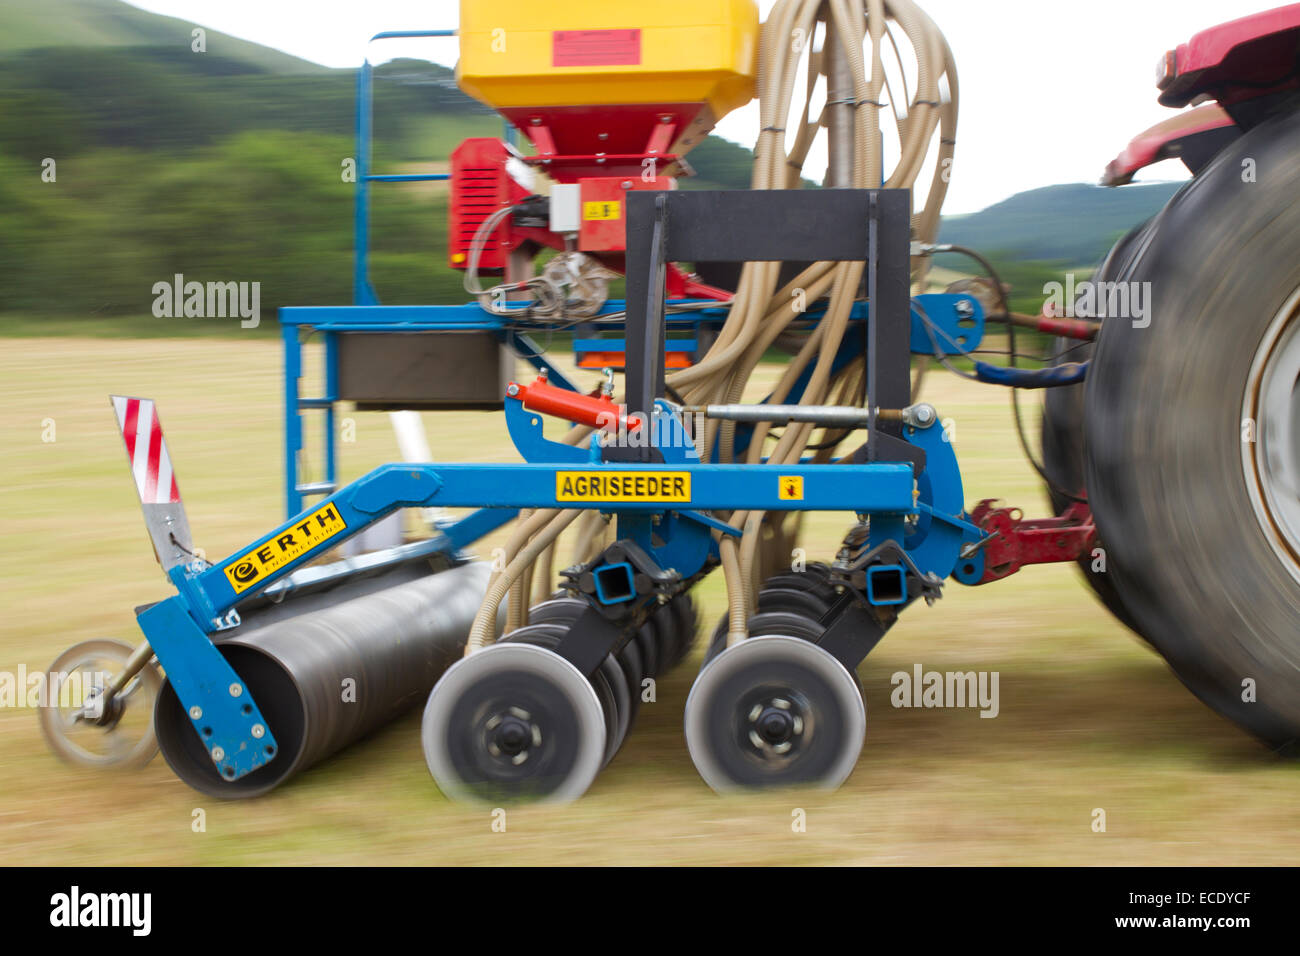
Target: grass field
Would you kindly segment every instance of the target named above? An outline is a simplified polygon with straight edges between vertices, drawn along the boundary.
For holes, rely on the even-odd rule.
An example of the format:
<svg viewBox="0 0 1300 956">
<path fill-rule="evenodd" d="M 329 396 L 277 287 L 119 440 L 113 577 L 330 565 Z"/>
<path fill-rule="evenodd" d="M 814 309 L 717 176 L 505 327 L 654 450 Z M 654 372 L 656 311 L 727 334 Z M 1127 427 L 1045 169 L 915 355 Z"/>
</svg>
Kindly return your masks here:
<svg viewBox="0 0 1300 956">
<path fill-rule="evenodd" d="M 1036 567 L 984 590 L 950 584 L 937 606 L 913 608 L 860 669 L 868 707 L 868 735 L 857 770 L 841 790 L 718 798 L 697 778 L 682 740 L 680 715 L 699 655 L 659 683 L 657 703 L 646 705 L 622 752 L 578 804 L 560 808 L 508 808 L 506 833 L 492 832 L 489 811 L 450 805 L 435 788 L 422 761 L 417 714 L 409 715 L 263 799 L 228 803 L 197 794 L 175 779 L 159 757 L 142 772 L 99 774 L 66 766 L 46 751 L 32 709 L 0 709 L 0 864 L 273 864 L 694 863 L 969 864 L 1296 864 L 1298 766 L 1281 761 L 1198 703 L 1156 657 L 1105 614 L 1071 566 Z M 131 339 L 67 337 L 0 338 L 0 463 L 4 543 L 0 553 L 0 670 L 43 668 L 68 644 L 98 636 L 138 639 L 131 608 L 169 593 L 143 529 L 107 398 L 111 391 L 157 399 L 197 542 L 212 556 L 227 554 L 274 526 L 281 516 L 280 363 L 277 345 L 263 337 Z M 1044 495 L 1017 450 L 1002 392 L 932 375 L 924 395 L 954 420 L 969 502 L 997 494 L 1032 512 L 1044 509 Z M 976 710 L 893 709 L 889 675 L 917 663 L 928 669 L 999 671 L 1002 704 L 997 719 L 980 719 Z M 451 460 L 515 460 L 498 414 L 427 415 L 435 456 Z M 384 415 L 358 414 L 355 444 L 340 446 L 348 478 L 398 453 Z M 812 518 L 807 545 L 813 558 L 830 554 L 844 528 L 843 515 Z M 708 628 L 724 608 L 717 575 L 699 589 Z M 807 811 L 807 832 L 791 831 L 795 808 Z M 1096 808 L 1106 812 L 1106 832 L 1092 830 Z M 205 810 L 206 832 L 191 828 L 198 808 Z"/>
</svg>

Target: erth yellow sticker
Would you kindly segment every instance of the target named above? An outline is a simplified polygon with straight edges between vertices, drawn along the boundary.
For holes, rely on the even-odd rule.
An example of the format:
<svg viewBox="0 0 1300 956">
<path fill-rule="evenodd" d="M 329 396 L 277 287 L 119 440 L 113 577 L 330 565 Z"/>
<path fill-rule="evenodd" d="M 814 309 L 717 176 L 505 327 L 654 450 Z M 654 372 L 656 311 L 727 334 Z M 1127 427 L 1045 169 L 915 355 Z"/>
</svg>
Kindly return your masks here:
<svg viewBox="0 0 1300 956">
<path fill-rule="evenodd" d="M 327 504 L 264 545 L 234 559 L 225 568 L 225 573 L 236 593 L 242 592 L 346 529 L 346 525 L 333 504 Z"/>
<path fill-rule="evenodd" d="M 689 472 L 592 472 L 562 471 L 556 473 L 556 502 L 644 502 L 689 503 L 691 499 L 691 476 Z"/>
<path fill-rule="evenodd" d="M 803 483 L 803 476 L 779 476 L 778 496 L 780 500 L 803 500 L 804 496 Z"/>
<path fill-rule="evenodd" d="M 583 203 L 583 219 L 590 221 L 602 221 L 617 220 L 621 218 L 621 203 L 616 201 L 589 201 Z"/>
</svg>

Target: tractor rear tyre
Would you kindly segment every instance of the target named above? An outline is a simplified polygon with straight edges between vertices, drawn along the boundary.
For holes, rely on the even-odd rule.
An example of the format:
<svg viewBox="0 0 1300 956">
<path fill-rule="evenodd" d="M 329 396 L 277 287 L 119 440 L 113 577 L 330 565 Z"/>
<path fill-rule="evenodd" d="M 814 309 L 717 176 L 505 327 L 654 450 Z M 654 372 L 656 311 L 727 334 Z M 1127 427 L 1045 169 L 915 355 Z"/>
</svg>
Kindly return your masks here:
<svg viewBox="0 0 1300 956">
<path fill-rule="evenodd" d="M 1141 631 L 1201 700 L 1281 752 L 1297 753 L 1300 736 L 1300 205 L 1300 115 L 1290 115 L 1256 126 L 1214 160 L 1158 214 L 1124 278 L 1145 285 L 1146 316 L 1106 316 L 1088 377 L 1085 398 L 1086 487 L 1119 595 Z"/>
<path fill-rule="evenodd" d="M 1087 498 L 1085 483 L 1084 415 L 1085 384 L 1046 389 L 1041 420 L 1042 465 L 1047 479 L 1047 491 L 1054 514 L 1062 515 L 1077 498 Z M 1093 570 L 1097 560 L 1090 551 L 1080 555 L 1077 563 L 1090 587 L 1115 618 L 1141 637 L 1141 632 L 1132 616 L 1124 606 L 1114 582 L 1114 570 L 1108 567 L 1104 571 Z M 1149 221 L 1130 231 L 1115 244 L 1093 277 L 1093 281 L 1123 281 L 1142 247 Z M 1092 358 L 1093 344 L 1057 337 L 1052 346 L 1053 365 L 1069 362 L 1087 362 Z"/>
</svg>

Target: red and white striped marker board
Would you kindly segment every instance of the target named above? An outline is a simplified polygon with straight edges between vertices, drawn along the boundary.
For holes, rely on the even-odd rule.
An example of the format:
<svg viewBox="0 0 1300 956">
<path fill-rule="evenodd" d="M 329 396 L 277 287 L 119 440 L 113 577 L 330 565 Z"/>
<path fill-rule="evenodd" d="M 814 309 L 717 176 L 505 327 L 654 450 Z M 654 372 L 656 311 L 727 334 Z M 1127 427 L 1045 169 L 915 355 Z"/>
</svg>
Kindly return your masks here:
<svg viewBox="0 0 1300 956">
<path fill-rule="evenodd" d="M 155 405 L 152 400 L 113 395 L 112 400 L 123 437 L 140 499 L 143 504 L 164 504 L 181 502 L 179 490 Z"/>
</svg>

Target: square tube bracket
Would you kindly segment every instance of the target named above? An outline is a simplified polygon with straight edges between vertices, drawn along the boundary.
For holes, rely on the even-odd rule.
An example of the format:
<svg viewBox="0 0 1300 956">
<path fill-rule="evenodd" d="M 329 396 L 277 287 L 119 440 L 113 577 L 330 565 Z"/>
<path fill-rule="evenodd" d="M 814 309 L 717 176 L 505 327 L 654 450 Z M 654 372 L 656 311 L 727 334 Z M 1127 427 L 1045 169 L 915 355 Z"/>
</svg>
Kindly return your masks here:
<svg viewBox="0 0 1300 956">
<path fill-rule="evenodd" d="M 632 192 L 627 195 L 626 396 L 630 410 L 649 410 L 664 391 L 664 272 L 669 261 L 865 261 L 870 310 L 867 333 L 868 395 L 870 408 L 903 408 L 910 404 L 910 191 L 902 189 L 813 189 L 805 190 L 757 190 Z M 881 431 L 901 436 L 897 423 L 881 423 Z M 868 460 L 876 460 L 875 442 L 870 442 Z"/>
</svg>

